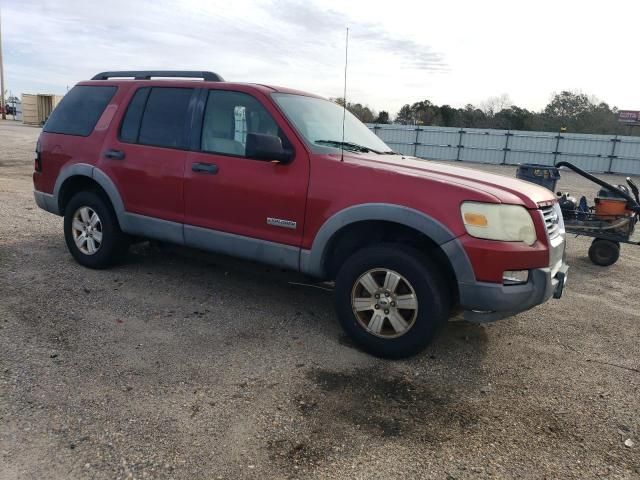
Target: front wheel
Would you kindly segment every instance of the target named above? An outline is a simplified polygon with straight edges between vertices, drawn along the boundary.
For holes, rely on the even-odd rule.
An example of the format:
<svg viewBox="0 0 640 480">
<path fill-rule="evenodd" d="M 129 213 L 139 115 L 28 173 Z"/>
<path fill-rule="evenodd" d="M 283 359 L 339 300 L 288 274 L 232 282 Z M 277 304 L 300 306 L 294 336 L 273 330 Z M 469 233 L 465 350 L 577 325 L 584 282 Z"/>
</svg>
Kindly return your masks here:
<svg viewBox="0 0 640 480">
<path fill-rule="evenodd" d="M 593 241 L 588 253 L 591 260 L 594 264 L 601 266 L 609 266 L 613 264 L 618 260 L 620 253 L 620 243 L 609 240 L 597 238 L 593 240 Z"/>
<path fill-rule="evenodd" d="M 64 224 L 65 239 L 69 251 L 77 262 L 86 267 L 98 269 L 108 267 L 117 261 L 125 254 L 129 244 L 127 236 L 120 229 L 118 221 L 108 201 L 103 196 L 87 190 L 76 194 L 72 197 L 65 209 Z"/>
<path fill-rule="evenodd" d="M 387 358 L 403 358 L 416 354 L 428 345 L 449 317 L 449 294 L 446 283 L 434 263 L 418 251 L 404 245 L 380 245 L 365 248 L 355 253 L 344 263 L 336 278 L 335 299 L 336 309 L 340 322 L 344 329 L 362 349 L 376 356 Z"/>
</svg>

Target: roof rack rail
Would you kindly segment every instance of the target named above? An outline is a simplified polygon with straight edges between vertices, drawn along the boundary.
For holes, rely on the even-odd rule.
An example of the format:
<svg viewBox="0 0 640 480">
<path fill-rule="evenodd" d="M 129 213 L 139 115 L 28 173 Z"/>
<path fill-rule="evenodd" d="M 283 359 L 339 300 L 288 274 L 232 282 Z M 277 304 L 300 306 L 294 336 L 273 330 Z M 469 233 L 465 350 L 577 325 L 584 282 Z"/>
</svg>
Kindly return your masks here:
<svg viewBox="0 0 640 480">
<path fill-rule="evenodd" d="M 219 75 L 215 73 L 206 71 L 110 71 L 106 72 L 102 72 L 95 75 L 91 80 L 108 80 L 109 78 L 120 77 L 125 78 L 132 77 L 136 80 L 149 80 L 153 77 L 178 78 L 199 78 L 208 81 L 224 81 L 224 79 Z"/>
</svg>

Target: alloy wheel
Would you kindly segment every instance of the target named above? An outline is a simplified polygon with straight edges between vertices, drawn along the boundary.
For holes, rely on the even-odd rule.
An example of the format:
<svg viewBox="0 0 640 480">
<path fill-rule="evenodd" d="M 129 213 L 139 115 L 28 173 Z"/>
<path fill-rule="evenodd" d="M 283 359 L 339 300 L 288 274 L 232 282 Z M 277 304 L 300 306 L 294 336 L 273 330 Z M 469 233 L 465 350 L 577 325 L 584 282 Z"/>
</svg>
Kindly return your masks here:
<svg viewBox="0 0 640 480">
<path fill-rule="evenodd" d="M 353 287 L 351 297 L 351 301 L 353 312 L 360 325 L 373 335 L 383 338 L 394 338 L 404 335 L 414 325 L 418 311 L 418 300 L 413 287 L 407 279 L 399 273 L 392 270 L 381 268 L 376 268 L 366 272 L 358 278 Z"/>
<path fill-rule="evenodd" d="M 101 247 L 103 238 L 102 223 L 99 216 L 91 207 L 84 206 L 77 209 L 73 216 L 71 228 L 74 242 L 79 250 L 86 255 L 94 255 Z"/>
</svg>

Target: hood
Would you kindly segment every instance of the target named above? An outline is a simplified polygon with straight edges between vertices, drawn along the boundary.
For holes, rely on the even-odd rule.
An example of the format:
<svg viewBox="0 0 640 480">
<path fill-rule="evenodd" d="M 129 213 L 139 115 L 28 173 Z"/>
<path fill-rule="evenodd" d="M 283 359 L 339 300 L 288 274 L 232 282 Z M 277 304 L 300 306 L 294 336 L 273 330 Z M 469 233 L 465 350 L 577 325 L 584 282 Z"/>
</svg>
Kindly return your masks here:
<svg viewBox="0 0 640 480">
<path fill-rule="evenodd" d="M 547 189 L 532 183 L 503 175 L 490 173 L 475 169 L 408 156 L 396 155 L 383 155 L 345 152 L 345 161 L 377 169 L 390 170 L 397 174 L 418 176 L 436 181 L 453 183 L 484 192 L 496 198 L 497 202 L 511 204 L 521 204 L 528 208 L 534 209 L 539 207 L 538 203 L 556 201 L 554 193 Z"/>
</svg>

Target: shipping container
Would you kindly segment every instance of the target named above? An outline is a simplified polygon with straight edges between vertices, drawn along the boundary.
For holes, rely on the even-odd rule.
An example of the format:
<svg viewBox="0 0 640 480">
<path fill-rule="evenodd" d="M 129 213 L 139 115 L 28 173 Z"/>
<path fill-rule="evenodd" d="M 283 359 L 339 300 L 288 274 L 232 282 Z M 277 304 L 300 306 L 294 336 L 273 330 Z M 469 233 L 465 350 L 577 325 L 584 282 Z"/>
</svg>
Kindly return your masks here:
<svg viewBox="0 0 640 480">
<path fill-rule="evenodd" d="M 42 126 L 61 99 L 63 96 L 49 94 L 22 94 L 22 118 L 24 124 Z"/>
</svg>

